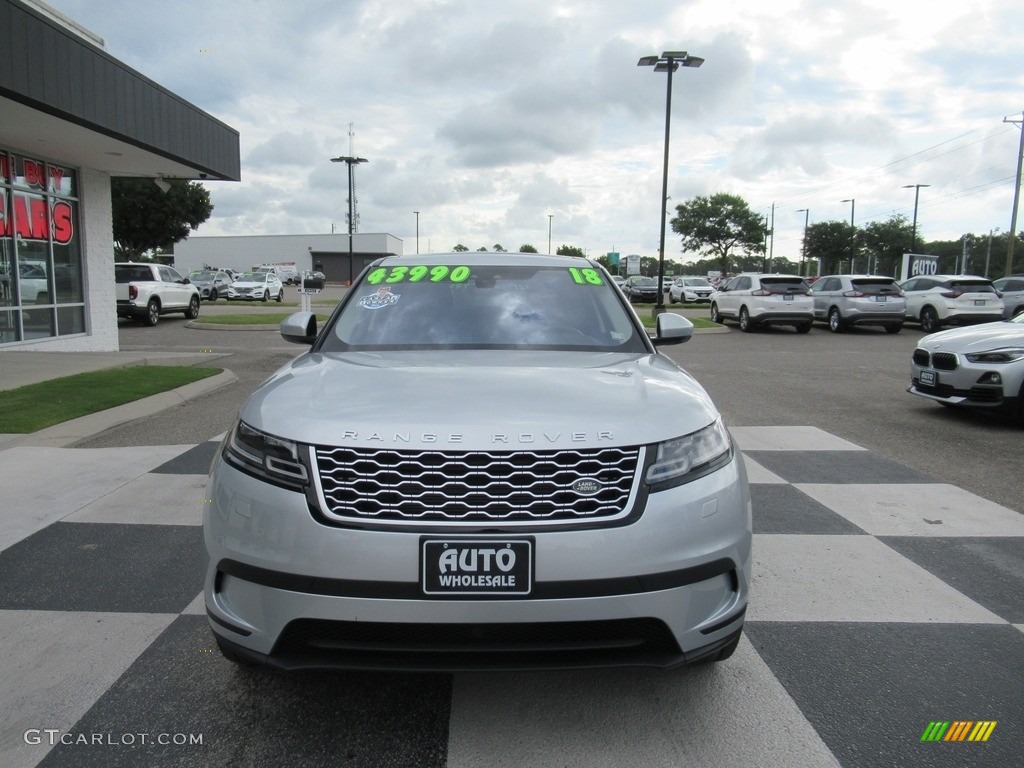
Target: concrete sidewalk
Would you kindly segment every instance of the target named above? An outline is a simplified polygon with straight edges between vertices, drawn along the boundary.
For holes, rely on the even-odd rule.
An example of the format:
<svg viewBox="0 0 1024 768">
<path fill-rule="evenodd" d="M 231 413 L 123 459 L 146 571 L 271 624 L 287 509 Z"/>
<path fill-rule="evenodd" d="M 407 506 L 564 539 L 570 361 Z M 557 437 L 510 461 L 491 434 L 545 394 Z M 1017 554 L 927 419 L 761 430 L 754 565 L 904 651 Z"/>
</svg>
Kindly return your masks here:
<svg viewBox="0 0 1024 768">
<path fill-rule="evenodd" d="M 222 354 L 150 352 L 35 352 L 0 351 L 0 390 L 6 390 L 76 374 L 114 368 L 142 365 L 170 365 L 174 366 L 205 365 L 224 367 L 219 359 L 230 356 Z M 49 427 L 30 434 L 0 434 L 0 451 L 17 446 L 69 447 L 113 427 L 154 414 L 237 381 L 237 377 L 226 368 L 220 374 L 165 392 Z"/>
</svg>

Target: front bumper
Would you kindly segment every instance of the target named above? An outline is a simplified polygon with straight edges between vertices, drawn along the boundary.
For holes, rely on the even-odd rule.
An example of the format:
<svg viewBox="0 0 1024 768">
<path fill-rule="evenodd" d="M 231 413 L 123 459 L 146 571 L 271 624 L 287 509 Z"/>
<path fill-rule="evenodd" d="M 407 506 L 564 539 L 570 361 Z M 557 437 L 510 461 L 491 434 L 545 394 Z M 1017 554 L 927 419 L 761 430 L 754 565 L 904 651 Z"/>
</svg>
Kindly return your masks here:
<svg viewBox="0 0 1024 768">
<path fill-rule="evenodd" d="M 961 359 L 956 370 L 938 370 L 911 363 L 911 383 L 907 391 L 912 394 L 949 405 L 1005 411 L 1012 414 L 1017 413 L 1022 374 L 1007 367 L 977 364 Z M 996 374 L 999 378 L 998 383 L 992 380 Z M 924 376 L 928 378 L 928 382 L 923 381 Z"/>
<path fill-rule="evenodd" d="M 740 633 L 748 597 L 751 557 L 751 507 L 742 460 L 738 454 L 726 467 L 685 485 L 650 495 L 642 515 L 629 525 L 608 528 L 533 530 L 535 585 L 529 597 L 477 596 L 466 598 L 425 597 L 419 585 L 420 532 L 327 527 L 314 520 L 304 495 L 261 482 L 218 460 L 211 478 L 204 520 L 205 601 L 217 642 L 242 658 L 281 668 L 353 668 L 431 670 L 629 666 L 673 667 L 716 655 Z M 492 535 L 497 541 L 510 534 L 467 531 L 475 539 Z"/>
</svg>

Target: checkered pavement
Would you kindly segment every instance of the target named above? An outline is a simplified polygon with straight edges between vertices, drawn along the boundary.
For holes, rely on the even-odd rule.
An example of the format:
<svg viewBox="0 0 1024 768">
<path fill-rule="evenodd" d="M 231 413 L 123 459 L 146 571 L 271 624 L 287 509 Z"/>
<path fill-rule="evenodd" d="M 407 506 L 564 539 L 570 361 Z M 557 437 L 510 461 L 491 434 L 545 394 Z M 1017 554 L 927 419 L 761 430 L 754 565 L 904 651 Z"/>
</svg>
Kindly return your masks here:
<svg viewBox="0 0 1024 768">
<path fill-rule="evenodd" d="M 1024 516 L 811 427 L 740 427 L 732 430 L 747 460 L 754 502 L 754 574 L 745 636 L 733 658 L 721 664 L 673 671 L 625 670 L 453 675 L 279 674 L 235 668 L 217 653 L 201 606 L 201 514 L 206 472 L 218 444 L 92 449 L 12 448 L 0 454 L 0 695 L 5 714 L 0 731 L 0 766 L 604 766 L 1018 766 L 1024 747 Z M 986 743 L 920 741 L 930 721 L 997 721 Z"/>
</svg>

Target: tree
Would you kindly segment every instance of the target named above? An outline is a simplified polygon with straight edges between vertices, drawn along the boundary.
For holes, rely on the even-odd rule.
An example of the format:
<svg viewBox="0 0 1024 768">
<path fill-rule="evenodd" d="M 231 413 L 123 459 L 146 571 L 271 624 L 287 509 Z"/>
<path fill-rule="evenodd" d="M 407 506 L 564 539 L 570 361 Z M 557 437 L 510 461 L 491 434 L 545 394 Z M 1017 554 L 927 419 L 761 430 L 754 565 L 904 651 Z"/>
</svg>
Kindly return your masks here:
<svg viewBox="0 0 1024 768">
<path fill-rule="evenodd" d="M 806 231 L 806 248 L 805 257 L 809 260 L 821 260 L 821 274 L 833 274 L 841 271 L 840 264 L 845 260 L 849 261 L 852 243 L 855 249 L 855 229 L 848 222 L 833 220 L 811 224 Z"/>
<path fill-rule="evenodd" d="M 905 216 L 897 214 L 884 221 L 872 221 L 861 230 L 860 239 L 873 264 L 873 271 L 879 274 L 896 276 L 903 253 L 910 253 L 913 236 L 912 226 Z"/>
<path fill-rule="evenodd" d="M 493 245 L 493 251 L 498 252 L 506 252 L 506 248 L 505 250 L 501 245 L 497 243 Z"/>
<path fill-rule="evenodd" d="M 482 246 L 476 250 L 479 252 L 487 252 L 488 249 L 484 246 Z"/>
<path fill-rule="evenodd" d="M 586 257 L 585 252 L 580 248 L 576 246 L 572 246 L 563 244 L 557 248 L 556 255 L 562 255 L 582 257 Z"/>
<path fill-rule="evenodd" d="M 111 179 L 113 235 L 116 259 L 131 260 L 142 258 L 143 254 L 157 248 L 168 247 L 184 239 L 210 217 L 213 210 L 208 191 L 199 183 L 180 179 L 166 180 L 170 187 L 166 193 L 150 178 L 116 177 Z"/>
<path fill-rule="evenodd" d="M 749 253 L 764 253 L 764 219 L 752 210 L 742 197 L 725 193 L 717 193 L 709 197 L 699 196 L 678 205 L 671 221 L 672 230 L 682 236 L 683 251 L 694 251 L 716 259 L 722 272 L 732 272 L 731 250 L 738 247 Z"/>
<path fill-rule="evenodd" d="M 453 252 L 468 252 L 469 248 L 460 243 L 453 247 Z"/>
<path fill-rule="evenodd" d="M 521 253 L 538 253 L 537 248 L 529 244 L 524 244 L 519 247 L 518 251 Z"/>
</svg>

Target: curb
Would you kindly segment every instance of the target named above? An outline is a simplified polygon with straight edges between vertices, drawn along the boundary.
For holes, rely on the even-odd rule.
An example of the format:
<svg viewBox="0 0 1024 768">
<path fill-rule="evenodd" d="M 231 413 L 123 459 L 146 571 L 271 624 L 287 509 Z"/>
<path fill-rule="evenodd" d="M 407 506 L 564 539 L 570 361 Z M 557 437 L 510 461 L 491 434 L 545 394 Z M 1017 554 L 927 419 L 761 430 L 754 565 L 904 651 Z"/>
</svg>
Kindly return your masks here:
<svg viewBox="0 0 1024 768">
<path fill-rule="evenodd" d="M 71 447 L 106 430 L 155 414 L 236 382 L 238 376 L 225 368 L 221 373 L 171 390 L 118 406 L 57 424 L 29 434 L 15 436 L 10 440 L 0 443 L 0 451 L 16 447 Z"/>
</svg>

